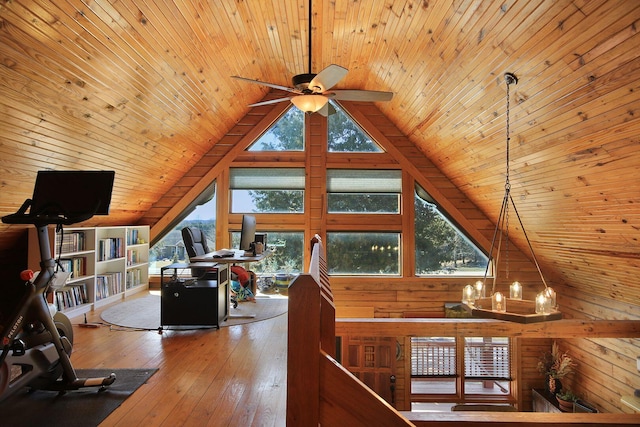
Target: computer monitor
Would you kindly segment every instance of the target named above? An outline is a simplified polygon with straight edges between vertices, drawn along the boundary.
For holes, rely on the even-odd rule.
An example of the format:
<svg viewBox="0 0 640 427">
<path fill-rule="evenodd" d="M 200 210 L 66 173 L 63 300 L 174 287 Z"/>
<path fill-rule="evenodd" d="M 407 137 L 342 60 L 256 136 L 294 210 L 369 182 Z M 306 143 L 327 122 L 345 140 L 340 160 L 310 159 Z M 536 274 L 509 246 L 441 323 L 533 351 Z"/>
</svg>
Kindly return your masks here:
<svg viewBox="0 0 640 427">
<path fill-rule="evenodd" d="M 30 215 L 63 215 L 70 217 L 81 215 L 108 215 L 115 175 L 115 171 L 62 171 L 51 170 L 47 171 L 38 171 L 35 184 L 30 211 Z"/>
<path fill-rule="evenodd" d="M 255 216 L 245 214 L 243 216 L 241 233 L 240 240 L 240 244 L 239 249 L 242 250 L 247 251 L 251 250 L 251 245 L 255 240 L 256 224 L 256 220 Z"/>
</svg>

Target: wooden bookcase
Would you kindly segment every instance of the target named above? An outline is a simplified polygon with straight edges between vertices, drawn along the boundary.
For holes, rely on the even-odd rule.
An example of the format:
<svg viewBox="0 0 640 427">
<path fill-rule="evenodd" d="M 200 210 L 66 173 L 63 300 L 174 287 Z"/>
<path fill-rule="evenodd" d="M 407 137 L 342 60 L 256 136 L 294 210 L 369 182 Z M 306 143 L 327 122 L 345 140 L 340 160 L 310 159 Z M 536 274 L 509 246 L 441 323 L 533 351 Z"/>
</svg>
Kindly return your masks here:
<svg viewBox="0 0 640 427">
<path fill-rule="evenodd" d="M 93 309 L 122 299 L 129 295 L 148 288 L 149 234 L 149 226 L 116 226 L 112 227 L 65 227 L 61 243 L 60 235 L 55 233 L 55 227 L 49 227 L 49 238 L 52 246 L 51 251 L 54 259 L 59 259 L 64 270 L 73 272 L 66 286 L 53 294 L 53 299 L 58 309 L 71 317 L 75 317 Z M 28 264 L 33 271 L 39 271 L 40 256 L 37 238 L 37 229 L 29 229 Z"/>
</svg>

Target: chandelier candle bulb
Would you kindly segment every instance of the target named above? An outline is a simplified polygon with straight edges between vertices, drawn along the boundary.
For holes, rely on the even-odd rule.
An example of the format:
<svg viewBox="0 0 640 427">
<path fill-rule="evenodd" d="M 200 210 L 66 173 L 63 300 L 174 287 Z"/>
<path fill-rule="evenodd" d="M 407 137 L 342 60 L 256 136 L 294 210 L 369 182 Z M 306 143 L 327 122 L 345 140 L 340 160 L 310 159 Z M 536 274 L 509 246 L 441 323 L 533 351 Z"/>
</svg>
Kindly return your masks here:
<svg viewBox="0 0 640 427">
<path fill-rule="evenodd" d="M 547 287 L 544 291 L 545 294 L 549 300 L 549 304 L 551 308 L 551 309 L 556 310 L 557 306 L 556 292 L 550 287 Z"/>
<path fill-rule="evenodd" d="M 492 309 L 493 311 L 502 312 L 506 312 L 506 299 L 502 293 L 501 292 L 497 292 L 492 295 Z"/>
<path fill-rule="evenodd" d="M 548 297 L 545 293 L 544 291 L 540 293 L 539 293 L 536 298 L 536 305 L 535 309 L 537 314 L 549 314 L 550 312 L 550 301 Z"/>
<path fill-rule="evenodd" d="M 510 298 L 512 299 L 521 300 L 522 298 L 522 286 L 518 281 L 514 281 L 510 286 Z"/>
<path fill-rule="evenodd" d="M 474 303 L 475 291 L 474 287 L 470 285 L 466 285 L 463 289 L 463 291 L 462 302 L 468 304 L 473 304 Z"/>
<path fill-rule="evenodd" d="M 479 280 L 475 284 L 475 299 L 485 298 L 485 291 L 484 282 Z"/>
</svg>

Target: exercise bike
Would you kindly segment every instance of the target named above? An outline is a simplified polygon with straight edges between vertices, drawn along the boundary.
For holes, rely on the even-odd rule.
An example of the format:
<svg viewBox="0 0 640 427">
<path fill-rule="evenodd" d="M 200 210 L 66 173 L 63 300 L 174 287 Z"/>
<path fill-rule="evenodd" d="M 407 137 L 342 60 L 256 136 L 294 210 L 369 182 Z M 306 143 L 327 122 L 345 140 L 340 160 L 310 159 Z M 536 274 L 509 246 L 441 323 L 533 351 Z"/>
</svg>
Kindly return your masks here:
<svg viewBox="0 0 640 427">
<path fill-rule="evenodd" d="M 117 380 L 113 373 L 106 377 L 92 378 L 78 378 L 70 359 L 73 345 L 73 328 L 67 316 L 55 310 L 55 306 L 47 302 L 47 294 L 64 285 L 68 275 L 56 268 L 57 262 L 52 257 L 48 229 L 54 223 L 60 231 L 63 225 L 68 225 L 83 221 L 108 210 L 113 182 L 113 172 L 72 171 L 47 171 L 38 173 L 33 199 L 27 199 L 18 212 L 3 217 L 2 222 L 10 224 L 28 224 L 36 226 L 41 260 L 39 273 L 35 274 L 27 269 L 20 274 L 22 283 L 16 281 L 11 293 L 3 285 L 2 294 L 11 294 L 11 301 L 4 297 L 0 320 L 0 333 L 2 349 L 0 356 L 0 403 L 23 388 L 34 390 L 52 390 L 62 392 L 88 387 L 98 387 L 102 390 Z M 81 198 L 86 194 L 86 198 L 78 201 L 59 194 L 68 188 L 59 186 L 71 184 L 81 192 L 74 195 Z"/>
</svg>

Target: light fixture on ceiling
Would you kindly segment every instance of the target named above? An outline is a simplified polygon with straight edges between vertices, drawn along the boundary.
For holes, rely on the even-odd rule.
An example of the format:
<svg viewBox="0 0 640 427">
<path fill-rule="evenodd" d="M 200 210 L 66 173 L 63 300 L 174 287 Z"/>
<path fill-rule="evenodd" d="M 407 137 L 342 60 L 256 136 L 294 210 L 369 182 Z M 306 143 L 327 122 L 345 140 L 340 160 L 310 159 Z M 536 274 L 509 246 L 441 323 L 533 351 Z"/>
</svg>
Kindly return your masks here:
<svg viewBox="0 0 640 427">
<path fill-rule="evenodd" d="M 321 109 L 327 104 L 328 100 L 326 96 L 315 94 L 303 94 L 291 98 L 291 102 L 300 110 L 305 113 L 315 113 Z"/>
<path fill-rule="evenodd" d="M 510 192 L 511 188 L 509 173 L 510 149 L 510 132 L 509 123 L 510 101 L 509 88 L 511 84 L 517 84 L 518 80 L 514 74 L 506 72 L 504 76 L 507 87 L 506 112 L 506 174 L 505 189 L 502 205 L 494 233 L 489 254 L 489 259 L 483 280 L 479 280 L 473 285 L 468 285 L 463 288 L 462 304 L 473 316 L 528 323 L 562 319 L 562 315 L 558 310 L 555 291 L 547 285 L 520 217 Z M 498 276 L 498 265 L 503 239 L 505 246 L 505 276 L 509 279 L 509 215 L 510 205 L 515 213 L 530 250 L 532 258 L 544 286 L 543 290 L 537 295 L 535 300 L 524 300 L 522 286 L 517 280 L 510 285 L 509 297 L 495 289 Z M 490 297 L 486 297 L 486 285 L 489 268 L 492 263 L 494 271 L 493 282 Z M 494 249 L 496 256 L 493 260 Z"/>
</svg>

